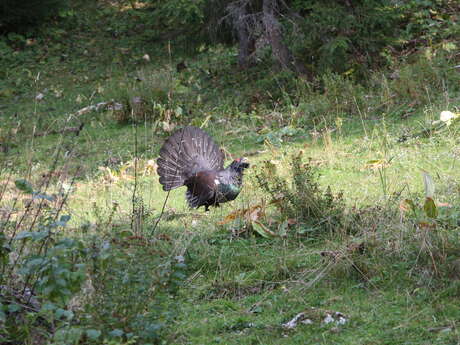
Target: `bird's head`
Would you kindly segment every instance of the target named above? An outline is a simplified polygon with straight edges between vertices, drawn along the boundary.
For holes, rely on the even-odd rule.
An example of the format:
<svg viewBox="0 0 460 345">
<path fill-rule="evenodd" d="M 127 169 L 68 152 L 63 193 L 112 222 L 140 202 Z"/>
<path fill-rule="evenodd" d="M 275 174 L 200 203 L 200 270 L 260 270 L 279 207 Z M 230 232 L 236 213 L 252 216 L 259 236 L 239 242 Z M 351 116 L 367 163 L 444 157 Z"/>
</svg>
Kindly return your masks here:
<svg viewBox="0 0 460 345">
<path fill-rule="evenodd" d="M 244 157 L 240 158 L 238 158 L 233 161 L 230 165 L 230 168 L 239 172 L 243 172 L 244 169 L 249 168 L 250 164 L 249 166 L 248 160 Z"/>
</svg>

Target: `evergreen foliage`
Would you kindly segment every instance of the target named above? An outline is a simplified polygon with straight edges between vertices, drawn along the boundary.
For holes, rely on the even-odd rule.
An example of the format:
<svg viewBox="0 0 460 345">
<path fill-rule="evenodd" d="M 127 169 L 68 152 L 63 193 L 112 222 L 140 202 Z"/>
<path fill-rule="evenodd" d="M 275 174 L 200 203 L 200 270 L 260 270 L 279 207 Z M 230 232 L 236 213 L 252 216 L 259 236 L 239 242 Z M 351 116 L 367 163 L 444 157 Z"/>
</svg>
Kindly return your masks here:
<svg viewBox="0 0 460 345">
<path fill-rule="evenodd" d="M 2 4 L 0 6 L 0 33 L 13 32 L 22 32 L 33 26 L 37 25 L 57 14 L 60 9 L 64 8 L 67 4 L 67 0 L 25 0 L 18 2 L 15 0 L 2 0 Z"/>
<path fill-rule="evenodd" d="M 171 41 L 179 45 L 186 50 L 192 50 L 197 48 L 200 44 L 207 43 L 220 43 L 224 42 L 228 43 L 232 41 L 231 30 L 226 21 L 222 20 L 225 15 L 227 1 L 219 0 L 200 0 L 196 1 L 180 0 L 157 1 L 151 0 L 146 0 L 150 5 L 144 18 L 152 28 L 150 32 L 150 38 L 159 41 Z"/>
<path fill-rule="evenodd" d="M 400 2 L 389 0 L 352 1 L 327 0 L 294 0 L 285 2 L 278 2 L 276 13 L 282 23 L 286 43 L 300 62 L 305 65 L 312 74 L 318 75 L 329 70 L 363 77 L 368 69 L 387 64 L 394 53 L 403 52 L 428 43 L 435 44 L 447 39 L 454 38 L 460 34 L 459 27 L 456 23 L 460 6 L 457 1 L 447 0 L 406 1 Z M 155 1 L 149 0 L 151 5 L 147 19 L 152 25 L 151 37 L 158 41 L 170 41 L 189 51 L 206 44 L 235 42 L 238 38 L 229 10 L 232 2 L 236 7 L 246 3 L 246 18 L 244 23 L 250 31 L 249 35 L 256 45 L 255 49 L 258 57 L 268 56 L 263 51 L 269 50 L 263 28 L 261 7 L 263 1 L 255 0 L 226 2 L 221 0 L 201 0 L 192 2 L 184 0 Z"/>
<path fill-rule="evenodd" d="M 319 74 L 328 70 L 351 73 L 356 72 L 361 75 L 369 68 L 384 65 L 393 53 L 409 49 L 429 43 L 433 44 L 452 37 L 454 33 L 458 34 L 458 25 L 455 25 L 456 13 L 460 7 L 457 2 L 446 0 L 409 1 L 399 2 L 388 0 L 352 1 L 338 1 L 334 0 L 322 1 L 313 0 L 307 1 L 292 1 L 292 10 L 300 15 L 291 30 L 290 41 L 296 52 L 314 70 Z"/>
</svg>

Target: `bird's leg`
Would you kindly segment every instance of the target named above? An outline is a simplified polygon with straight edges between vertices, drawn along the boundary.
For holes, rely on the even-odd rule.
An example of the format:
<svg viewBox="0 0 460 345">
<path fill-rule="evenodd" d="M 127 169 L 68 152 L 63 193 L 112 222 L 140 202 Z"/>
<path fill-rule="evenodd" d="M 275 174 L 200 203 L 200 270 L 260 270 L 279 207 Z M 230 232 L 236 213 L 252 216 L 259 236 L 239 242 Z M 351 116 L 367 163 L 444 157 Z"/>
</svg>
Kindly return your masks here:
<svg viewBox="0 0 460 345">
<path fill-rule="evenodd" d="M 209 206 L 207 205 L 205 205 L 205 212 L 208 212 L 209 210 Z"/>
</svg>

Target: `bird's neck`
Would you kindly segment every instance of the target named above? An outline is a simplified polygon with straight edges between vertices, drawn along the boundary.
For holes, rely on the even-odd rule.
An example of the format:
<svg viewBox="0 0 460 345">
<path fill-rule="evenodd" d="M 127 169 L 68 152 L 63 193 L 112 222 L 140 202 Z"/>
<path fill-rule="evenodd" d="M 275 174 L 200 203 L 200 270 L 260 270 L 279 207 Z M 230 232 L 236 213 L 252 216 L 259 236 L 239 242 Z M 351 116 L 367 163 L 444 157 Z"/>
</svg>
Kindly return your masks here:
<svg viewBox="0 0 460 345">
<path fill-rule="evenodd" d="M 240 186 L 242 182 L 242 171 L 239 171 L 231 166 L 230 166 L 225 169 L 223 174 L 221 174 L 221 183 L 226 184 L 232 184 L 238 186 Z"/>
</svg>

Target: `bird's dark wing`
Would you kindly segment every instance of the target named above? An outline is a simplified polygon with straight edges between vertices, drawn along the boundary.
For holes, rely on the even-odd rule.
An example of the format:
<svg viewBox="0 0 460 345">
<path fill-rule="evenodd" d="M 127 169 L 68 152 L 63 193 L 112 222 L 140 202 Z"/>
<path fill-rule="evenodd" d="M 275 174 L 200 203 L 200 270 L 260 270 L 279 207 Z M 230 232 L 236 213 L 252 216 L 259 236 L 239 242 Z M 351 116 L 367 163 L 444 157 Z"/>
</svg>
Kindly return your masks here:
<svg viewBox="0 0 460 345">
<path fill-rule="evenodd" d="M 195 208 L 204 205 L 210 205 L 214 202 L 217 190 L 217 185 L 219 182 L 217 179 L 217 175 L 216 171 L 208 171 L 199 172 L 190 177 L 185 183 L 187 187 L 187 191 L 186 196 L 188 203 L 190 207 Z"/>
</svg>

